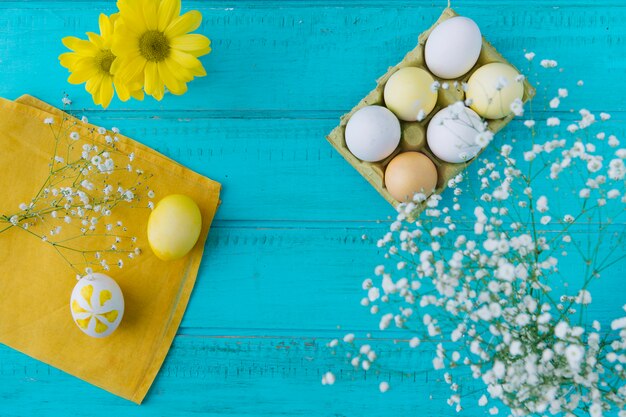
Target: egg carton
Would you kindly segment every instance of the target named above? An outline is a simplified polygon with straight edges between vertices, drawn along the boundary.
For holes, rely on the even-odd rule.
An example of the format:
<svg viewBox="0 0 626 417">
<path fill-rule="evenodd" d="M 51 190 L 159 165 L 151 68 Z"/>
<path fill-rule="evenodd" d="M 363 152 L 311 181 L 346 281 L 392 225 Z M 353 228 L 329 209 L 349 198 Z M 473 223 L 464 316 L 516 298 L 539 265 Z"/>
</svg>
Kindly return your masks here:
<svg viewBox="0 0 626 417">
<path fill-rule="evenodd" d="M 463 85 L 478 68 L 490 63 L 503 63 L 513 66 L 483 37 L 481 51 L 477 62 L 471 70 L 460 78 L 452 80 L 445 80 L 432 74 L 424 62 L 424 47 L 429 35 L 441 22 L 458 15 L 452 8 L 446 8 L 436 22 L 427 30 L 419 35 L 417 46 L 411 51 L 396 65 L 392 67 L 381 77 L 377 81 L 377 86 L 348 113 L 342 116 L 339 124 L 327 137 L 328 142 L 395 208 L 401 203 L 390 195 L 385 186 L 384 173 L 389 162 L 400 153 L 410 151 L 418 151 L 428 156 L 436 167 L 438 176 L 437 185 L 433 193 L 440 194 L 445 190 L 450 179 L 454 178 L 478 157 L 463 163 L 451 163 L 443 161 L 435 156 L 428 147 L 426 139 L 426 128 L 431 118 L 440 110 L 456 102 L 465 100 Z M 400 120 L 402 134 L 399 146 L 390 156 L 379 162 L 365 162 L 354 156 L 347 147 L 345 139 L 345 131 L 348 120 L 357 111 L 365 106 L 376 105 L 385 106 L 383 95 L 384 87 L 388 79 L 398 70 L 405 67 L 418 67 L 424 69 L 437 81 L 449 84 L 447 89 L 439 88 L 436 106 L 423 121 L 409 122 Z M 509 123 L 515 115 L 511 115 L 504 118 L 495 120 L 487 120 L 489 130 L 495 134 Z M 524 79 L 524 92 L 522 100 L 524 103 L 534 96 L 536 90 Z M 424 207 L 423 203 L 412 216 L 417 215 Z"/>
</svg>

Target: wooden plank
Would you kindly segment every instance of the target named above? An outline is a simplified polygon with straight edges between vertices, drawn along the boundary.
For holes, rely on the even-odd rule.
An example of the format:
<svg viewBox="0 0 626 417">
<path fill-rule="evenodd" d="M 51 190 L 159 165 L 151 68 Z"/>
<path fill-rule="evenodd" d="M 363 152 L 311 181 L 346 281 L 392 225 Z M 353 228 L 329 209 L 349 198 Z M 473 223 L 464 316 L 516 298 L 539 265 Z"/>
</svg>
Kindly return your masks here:
<svg viewBox="0 0 626 417">
<path fill-rule="evenodd" d="M 333 127 L 337 121 L 322 114 L 310 119 L 292 118 L 225 118 L 196 115 L 191 116 L 184 112 L 162 112 L 155 118 L 143 113 L 99 112 L 89 114 L 90 121 L 110 127 L 117 126 L 123 133 L 152 147 L 193 169 L 223 184 L 222 203 L 217 214 L 217 220 L 253 220 L 342 221 L 346 220 L 367 221 L 385 220 L 397 213 L 369 185 L 323 138 Z M 513 138 L 528 138 L 527 129 L 518 118 L 496 136 L 495 145 L 509 141 Z M 626 119 L 626 113 L 614 113 L 606 131 L 626 139 L 626 128 L 622 121 Z M 563 128 L 571 121 L 576 120 L 580 115 L 562 112 Z M 493 158 L 496 153 L 495 146 L 490 146 L 482 156 Z M 521 143 L 515 153 L 519 158 L 528 145 Z M 539 113 L 538 123 L 545 123 Z M 450 198 L 450 193 L 444 193 L 444 198 Z M 477 172 L 474 165 L 469 172 Z"/>
<path fill-rule="evenodd" d="M 451 410 L 444 402 L 449 394 L 445 383 L 439 383 L 442 376 L 433 371 L 424 371 L 428 366 L 429 359 L 414 350 L 403 349 L 389 341 L 380 341 L 380 353 L 393 358 L 388 365 L 403 363 L 404 374 L 386 371 L 354 372 L 350 366 L 331 356 L 325 346 L 326 341 L 313 338 L 232 338 L 178 337 L 144 404 L 139 407 L 38 362 L 5 348 L 0 348 L 0 412 L 3 417 L 22 417 L 26 415 L 87 415 L 95 417 L 115 415 L 150 416 L 176 416 L 191 415 L 214 416 L 303 416 L 324 415 L 341 416 L 364 415 L 409 415 L 414 414 L 416 403 L 428 408 L 430 416 L 447 416 Z M 320 385 L 321 375 L 330 369 L 336 373 L 337 381 L 333 387 Z M 383 395 L 378 390 L 378 385 L 382 380 L 390 382 L 392 389 Z M 478 408 L 473 400 L 468 406 L 469 410 Z"/>
<path fill-rule="evenodd" d="M 310 6 L 305 2 L 204 2 L 185 2 L 185 7 L 198 9 L 205 15 L 200 31 L 212 37 L 214 52 L 203 59 L 210 76 L 192 82 L 189 94 L 181 97 L 169 97 L 163 103 L 148 99 L 143 102 L 113 103 L 112 109 L 188 109 L 218 111 L 236 109 L 242 116 L 252 116 L 261 109 L 285 110 L 334 110 L 338 118 L 375 85 L 375 79 L 415 46 L 418 34 L 432 24 L 443 8 L 445 1 L 439 4 L 396 1 L 387 6 L 377 2 L 319 2 Z M 587 7 L 590 2 L 557 1 L 548 5 L 535 2 L 528 8 L 515 7 L 512 3 L 471 2 L 454 5 L 460 14 L 465 14 L 476 20 L 484 34 L 503 55 L 522 70 L 524 66 L 523 49 L 535 50 L 540 56 L 558 59 L 565 68 L 560 83 L 572 85 L 581 77 L 590 77 L 580 103 L 593 104 L 598 91 L 606 91 L 607 87 L 620 85 L 622 76 L 626 70 L 626 17 L 620 2 L 612 2 L 606 7 Z M 0 27 L 6 34 L 0 42 L 1 69 L 5 82 L 0 84 L 0 96 L 13 98 L 26 92 L 48 101 L 58 100 L 62 92 L 69 92 L 80 107 L 95 108 L 82 86 L 68 86 L 65 81 L 68 72 L 58 64 L 57 56 L 66 50 L 60 41 L 63 36 L 80 35 L 97 29 L 97 17 L 100 12 L 113 12 L 112 2 L 89 2 L 78 8 L 73 1 L 39 2 L 10 2 L 0 2 Z M 605 111 L 625 110 L 621 94 L 604 94 L 602 106 Z"/>
<path fill-rule="evenodd" d="M 430 26 L 445 4 L 404 0 L 220 1 L 184 0 L 185 9 L 199 8 L 205 17 L 201 30 L 213 39 L 214 53 L 203 59 L 210 76 L 194 81 L 187 96 L 123 104 L 116 101 L 106 113 L 96 109 L 81 86 L 67 86 L 65 70 L 58 65 L 62 37 L 96 29 L 97 13 L 114 9 L 112 1 L 0 1 L 0 96 L 14 98 L 26 92 L 56 104 L 65 90 L 98 124 L 119 126 L 123 132 L 224 184 L 223 202 L 209 240 L 197 286 L 174 346 L 144 406 L 135 406 L 7 348 L 0 346 L 0 417 L 33 415 L 158 416 L 224 415 L 239 416 L 288 415 L 392 415 L 449 416 L 453 411 L 444 404 L 449 392 L 430 369 L 430 357 L 387 339 L 405 337 L 401 332 L 376 332 L 377 320 L 359 305 L 361 281 L 382 258 L 373 241 L 386 231 L 392 210 L 323 140 L 343 113 L 374 86 L 374 80 L 415 45 L 418 33 Z M 541 70 L 540 79 L 550 99 L 558 86 L 571 89 L 560 114 L 569 121 L 577 118 L 567 110 L 583 108 L 613 113 L 612 132 L 626 139 L 623 75 L 626 71 L 626 4 L 622 1 L 520 1 L 452 0 L 456 11 L 474 18 L 497 49 L 521 69 L 525 68 L 524 48 L 558 60 L 565 70 Z M 370 331 L 383 352 L 385 368 L 408 370 L 412 378 L 393 373 L 355 375 L 322 347 L 328 340 L 354 330 L 361 338 Z M 594 299 L 589 317 L 607 323 L 620 312 L 623 296 L 617 289 L 626 274 L 623 264 L 591 287 Z M 577 262 L 564 263 L 562 286 L 575 284 Z M 320 376 L 330 368 L 339 375 L 335 388 L 320 386 Z M 507 138 L 522 137 L 525 129 L 518 120 L 502 132 Z M 379 380 L 390 379 L 393 389 L 384 396 L 376 391 Z M 472 403 L 464 415 L 478 415 L 484 412 Z M 546 120 L 542 105 L 536 105 L 536 120 Z M 573 88 L 579 78 L 586 80 L 584 89 Z M 608 238 L 603 249 L 612 249 Z"/>
<path fill-rule="evenodd" d="M 360 299 L 366 295 L 360 288 L 364 278 L 374 278 L 373 268 L 385 260 L 374 242 L 388 230 L 386 225 L 306 225 L 299 227 L 280 225 L 264 225 L 245 227 L 230 225 L 222 226 L 219 222 L 210 234 L 199 277 L 182 325 L 182 333 L 221 335 L 235 334 L 262 335 L 266 333 L 297 336 L 300 332 L 335 330 L 339 324 L 345 332 L 354 331 L 364 333 L 378 328 L 378 318 L 369 315 L 368 309 L 360 306 Z M 612 289 L 626 276 L 626 262 L 622 262 L 590 287 L 594 299 L 589 315 L 607 323 L 618 316 L 624 303 L 623 294 Z M 556 290 L 566 287 L 575 288 L 582 279 L 579 273 L 580 263 L 564 259 L 560 266 L 561 278 L 557 277 L 552 284 Z M 601 253 L 626 254 L 626 248 L 616 248 L 611 234 L 607 232 L 603 236 Z M 575 229 L 572 238 L 582 243 L 590 236 L 594 240 L 598 235 L 589 234 L 589 227 L 583 225 Z M 623 223 L 614 225 L 610 230 L 618 232 L 624 229 Z M 459 232 L 469 233 L 461 226 Z M 393 269 L 394 262 L 387 265 Z"/>
</svg>

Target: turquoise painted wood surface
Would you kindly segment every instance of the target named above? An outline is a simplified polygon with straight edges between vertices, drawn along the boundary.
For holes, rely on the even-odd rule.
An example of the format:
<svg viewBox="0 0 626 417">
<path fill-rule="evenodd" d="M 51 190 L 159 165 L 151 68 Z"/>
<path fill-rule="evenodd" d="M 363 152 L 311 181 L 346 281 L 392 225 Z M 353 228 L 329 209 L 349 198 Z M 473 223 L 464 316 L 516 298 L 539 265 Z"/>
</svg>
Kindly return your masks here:
<svg viewBox="0 0 626 417">
<path fill-rule="evenodd" d="M 374 241 L 386 231 L 393 210 L 323 139 L 342 115 L 373 87 L 375 79 L 413 47 L 420 32 L 431 25 L 445 5 L 445 1 L 368 0 L 342 1 L 184 1 L 184 9 L 200 9 L 204 16 L 201 32 L 213 39 L 214 52 L 202 60 L 210 76 L 193 82 L 186 96 L 127 103 L 114 102 L 106 112 L 96 108 L 82 88 L 66 84 L 66 71 L 58 65 L 57 57 L 64 49 L 59 39 L 96 29 L 97 14 L 114 10 L 109 1 L 0 1 L 0 96 L 14 99 L 25 92 L 56 104 L 65 91 L 96 124 L 119 127 L 123 132 L 223 184 L 223 204 L 212 229 L 195 291 L 173 347 L 143 406 L 136 406 L 5 347 L 0 347 L 0 416 L 65 415 L 192 416 L 334 415 L 447 416 L 453 413 L 444 402 L 449 392 L 431 369 L 429 357 L 395 342 L 402 333 L 374 331 L 378 324 L 359 306 L 361 281 L 372 272 L 378 252 Z M 525 69 L 523 50 L 534 50 L 539 57 L 557 58 L 564 73 L 541 79 L 550 88 L 573 85 L 582 78 L 586 87 L 572 91 L 561 117 L 575 120 L 568 108 L 611 112 L 616 136 L 625 139 L 626 5 L 621 1 L 460 0 L 451 2 L 457 11 L 476 20 L 485 36 L 513 63 Z M 355 374 L 324 349 L 325 342 L 350 330 L 364 338 L 369 331 L 380 347 L 388 371 Z M 626 275 L 623 266 L 594 292 L 594 314 L 608 323 L 624 302 L 624 292 L 612 290 Z M 332 368 L 339 378 L 333 388 L 320 386 L 320 376 Z M 391 380 L 392 390 L 383 395 L 377 392 L 377 380 Z M 505 131 L 514 136 L 525 128 L 515 121 Z M 467 403 L 466 415 L 482 415 L 485 411 Z M 535 118 L 546 119 L 540 107 Z"/>
</svg>

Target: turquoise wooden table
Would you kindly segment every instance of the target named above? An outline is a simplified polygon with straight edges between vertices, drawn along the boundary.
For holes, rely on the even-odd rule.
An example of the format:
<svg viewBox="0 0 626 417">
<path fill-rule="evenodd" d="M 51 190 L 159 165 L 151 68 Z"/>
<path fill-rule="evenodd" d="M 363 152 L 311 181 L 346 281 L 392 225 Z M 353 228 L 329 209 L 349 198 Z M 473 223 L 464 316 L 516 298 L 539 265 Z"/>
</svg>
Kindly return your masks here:
<svg viewBox="0 0 626 417">
<path fill-rule="evenodd" d="M 70 86 L 56 57 L 64 50 L 60 38 L 96 29 L 98 13 L 114 11 L 111 1 L 0 1 L 0 96 L 13 99 L 25 93 L 58 105 L 65 91 L 95 124 L 111 126 L 223 184 L 222 202 L 210 236 L 194 293 L 172 349 L 144 404 L 139 407 L 7 348 L 0 346 L 0 416 L 192 416 L 334 415 L 447 416 L 454 412 L 444 403 L 450 392 L 431 368 L 430 357 L 392 343 L 400 334 L 376 331 L 378 322 L 360 306 L 361 282 L 377 263 L 376 239 L 386 231 L 393 210 L 323 139 L 340 117 L 374 86 L 374 80 L 415 46 L 417 35 L 432 24 L 445 6 L 445 1 L 370 0 L 340 1 L 183 1 L 183 9 L 199 9 L 205 18 L 199 31 L 213 39 L 213 52 L 202 60 L 209 75 L 192 83 L 186 96 L 127 103 L 114 102 L 107 111 L 96 108 L 82 86 Z M 611 112 L 620 138 L 626 139 L 625 119 L 626 31 L 626 5 L 623 1 L 461 0 L 452 2 L 458 13 L 472 17 L 495 47 L 514 64 L 524 67 L 524 49 L 558 60 L 564 71 L 557 82 L 572 86 L 582 78 L 586 86 L 569 99 L 567 107 Z M 355 375 L 324 348 L 327 341 L 353 331 L 363 339 L 367 333 L 385 346 L 378 356 L 387 356 L 389 369 L 403 369 L 410 377 L 387 371 Z M 595 296 L 596 313 L 614 313 L 623 303 L 623 294 L 607 287 Z M 320 385 L 321 374 L 332 369 L 338 377 L 333 388 Z M 393 389 L 383 395 L 376 389 L 379 381 L 390 380 Z M 481 415 L 486 411 L 470 405 L 465 415 Z M 521 122 L 510 123 L 509 132 L 522 131 Z M 576 117 L 563 110 L 564 119 Z"/>
</svg>

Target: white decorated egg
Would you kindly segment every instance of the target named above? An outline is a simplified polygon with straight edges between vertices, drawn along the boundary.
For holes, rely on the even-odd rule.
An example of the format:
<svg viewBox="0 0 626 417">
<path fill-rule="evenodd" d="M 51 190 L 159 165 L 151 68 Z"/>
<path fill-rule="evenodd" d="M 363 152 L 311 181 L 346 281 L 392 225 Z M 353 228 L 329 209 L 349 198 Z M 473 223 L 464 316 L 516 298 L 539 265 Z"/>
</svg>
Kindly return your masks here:
<svg viewBox="0 0 626 417">
<path fill-rule="evenodd" d="M 118 328 L 124 313 L 124 300 L 122 292 L 118 284 L 109 276 L 99 273 L 93 273 L 80 279 L 72 291 L 70 302 L 70 309 L 75 324 L 86 334 L 92 337 L 101 338 L 108 336 Z"/>
<path fill-rule="evenodd" d="M 404 67 L 395 72 L 387 81 L 384 88 L 384 99 L 386 107 L 392 111 L 399 119 L 406 121 L 421 121 L 431 112 L 436 104 L 438 96 L 438 92 L 433 86 L 435 80 L 427 71 L 421 68 L 413 67 Z"/>
<path fill-rule="evenodd" d="M 481 116 L 488 119 L 497 119 L 505 117 L 512 113 L 511 106 L 514 101 L 522 99 L 524 92 L 523 78 L 516 69 L 509 65 L 501 63 L 490 63 L 479 68 L 472 74 L 468 81 L 467 86 L 466 97 L 469 101 L 472 109 Z"/>
<path fill-rule="evenodd" d="M 477 62 L 482 46 L 482 38 L 480 30 L 474 21 L 466 17 L 457 16 L 446 20 L 436 26 L 427 39 L 425 47 L 425 61 L 430 71 L 438 77 L 445 79 L 452 79 L 460 77 L 468 72 Z"/>
<path fill-rule="evenodd" d="M 483 148 L 476 142 L 476 137 L 486 129 L 482 120 L 478 114 L 469 108 L 465 107 L 462 102 L 458 102 L 441 110 L 433 116 L 429 123 L 427 130 L 427 139 L 428 145 L 432 152 L 441 160 L 452 163 L 459 163 L 468 161 L 476 156 L 476 154 Z"/>
<path fill-rule="evenodd" d="M 400 122 L 394 114 L 386 108 L 381 106 L 367 106 L 360 109 L 352 115 L 346 126 L 345 135 L 346 144 L 351 153 L 361 160 L 368 162 L 374 162 L 382 160 L 392 154 L 400 142 L 401 134 Z"/>
</svg>

